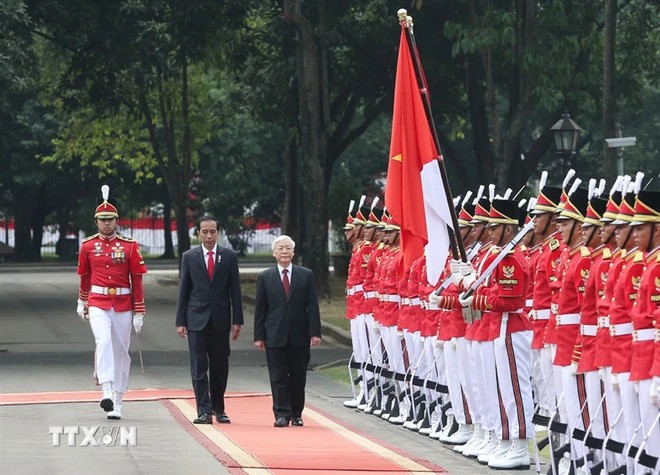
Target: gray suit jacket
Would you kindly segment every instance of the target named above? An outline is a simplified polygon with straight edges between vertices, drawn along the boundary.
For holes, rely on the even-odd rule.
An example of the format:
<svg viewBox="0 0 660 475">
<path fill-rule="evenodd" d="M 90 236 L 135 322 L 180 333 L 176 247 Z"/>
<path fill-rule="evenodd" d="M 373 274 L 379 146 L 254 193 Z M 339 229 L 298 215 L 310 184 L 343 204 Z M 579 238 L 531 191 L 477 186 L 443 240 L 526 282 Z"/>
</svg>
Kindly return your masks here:
<svg viewBox="0 0 660 475">
<path fill-rule="evenodd" d="M 238 262 L 236 253 L 227 247 L 217 246 L 217 253 L 213 279 L 209 277 L 203 251 L 200 245 L 183 253 L 180 274 L 180 279 L 176 317 L 176 326 L 185 326 L 190 331 L 202 331 L 210 319 L 217 330 L 230 330 L 232 324 L 244 324 L 243 317 Z"/>
<path fill-rule="evenodd" d="M 311 336 L 321 337 L 320 317 L 316 285 L 313 272 L 305 267 L 294 265 L 291 273 L 290 290 L 288 299 L 286 298 L 279 272 L 277 267 L 270 268 L 262 272 L 258 277 L 255 310 L 254 341 L 265 341 L 267 347 L 284 347 L 289 343 L 297 347 L 309 346 Z"/>
</svg>

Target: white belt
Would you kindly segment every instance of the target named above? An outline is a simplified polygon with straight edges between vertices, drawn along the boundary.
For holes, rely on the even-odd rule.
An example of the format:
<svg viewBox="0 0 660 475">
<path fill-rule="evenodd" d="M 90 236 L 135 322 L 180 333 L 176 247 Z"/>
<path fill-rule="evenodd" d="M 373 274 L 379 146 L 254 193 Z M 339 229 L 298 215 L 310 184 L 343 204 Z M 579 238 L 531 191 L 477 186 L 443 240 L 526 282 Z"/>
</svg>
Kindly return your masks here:
<svg viewBox="0 0 660 475">
<path fill-rule="evenodd" d="M 550 309 L 542 309 L 538 310 L 535 310 L 535 320 L 549 320 L 550 318 Z"/>
<path fill-rule="evenodd" d="M 532 307 L 533 305 L 533 299 L 526 299 L 525 304 L 526 307 Z"/>
<path fill-rule="evenodd" d="M 610 326 L 610 317 L 608 316 L 599 316 L 598 318 L 598 322 L 597 326 L 600 328 L 609 328 Z"/>
<path fill-rule="evenodd" d="M 610 325 L 610 335 L 614 337 L 618 336 L 622 336 L 632 334 L 633 330 L 632 323 L 627 323 Z"/>
<path fill-rule="evenodd" d="M 576 313 L 571 314 L 565 314 L 557 315 L 556 322 L 558 326 L 565 325 L 576 325 L 580 323 L 580 314 Z"/>
<path fill-rule="evenodd" d="M 655 340 L 656 329 L 652 328 L 646 328 L 648 329 L 633 330 L 632 334 L 633 336 L 633 341 L 636 342 L 647 341 L 651 341 Z"/>
<path fill-rule="evenodd" d="M 367 299 L 375 298 L 376 296 L 376 292 L 372 291 L 369 291 L 364 293 L 364 298 Z"/>
<path fill-rule="evenodd" d="M 415 297 L 415 298 L 410 299 L 410 305 L 415 306 L 421 305 L 421 301 L 419 297 Z"/>
<path fill-rule="evenodd" d="M 350 287 L 346 291 L 347 295 L 351 296 L 354 295 L 359 292 L 362 291 L 363 287 L 362 284 L 361 284 Z"/>
<path fill-rule="evenodd" d="M 598 328 L 598 325 L 583 325 L 585 324 L 581 325 L 581 335 L 586 336 L 596 336 Z"/>
<path fill-rule="evenodd" d="M 404 305 L 409 306 L 411 303 L 411 299 L 406 297 L 402 297 L 401 300 L 401 305 Z"/>
<path fill-rule="evenodd" d="M 401 300 L 399 295 L 397 294 L 382 294 L 378 297 L 381 302 L 392 302 L 397 303 Z"/>
<path fill-rule="evenodd" d="M 556 303 L 551 303 L 551 313 L 556 314 L 558 313 L 558 304 Z"/>
<path fill-rule="evenodd" d="M 432 303 L 428 302 L 430 303 L 427 303 L 427 310 L 435 311 L 439 310 L 443 310 L 436 304 Z"/>
<path fill-rule="evenodd" d="M 93 285 L 91 287 L 91 293 L 106 295 L 127 295 L 131 293 L 131 288 L 124 288 L 104 287 Z"/>
</svg>

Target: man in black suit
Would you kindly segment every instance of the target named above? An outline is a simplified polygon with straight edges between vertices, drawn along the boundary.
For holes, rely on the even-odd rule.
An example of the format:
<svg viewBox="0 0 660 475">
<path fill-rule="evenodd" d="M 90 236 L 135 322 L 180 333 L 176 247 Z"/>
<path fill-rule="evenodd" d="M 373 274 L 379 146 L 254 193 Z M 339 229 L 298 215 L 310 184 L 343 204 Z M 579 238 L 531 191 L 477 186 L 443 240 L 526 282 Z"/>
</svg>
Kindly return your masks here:
<svg viewBox="0 0 660 475">
<path fill-rule="evenodd" d="M 237 255 L 233 250 L 217 245 L 219 233 L 218 222 L 210 216 L 200 218 L 198 225 L 198 235 L 202 244 L 183 253 L 182 257 L 176 319 L 176 331 L 182 338 L 187 336 L 189 345 L 192 382 L 196 400 L 198 416 L 193 422 L 197 424 L 212 424 L 212 412 L 215 413 L 217 422 L 223 423 L 231 422 L 225 411 L 224 395 L 227 383 L 230 349 L 229 334 L 234 341 L 239 336 L 243 320 L 239 274 Z"/>
<path fill-rule="evenodd" d="M 294 254 L 295 243 L 289 236 L 281 235 L 272 243 L 273 255 L 277 262 L 277 266 L 264 271 L 258 276 L 255 310 L 254 341 L 256 347 L 266 352 L 273 402 L 273 410 L 275 417 L 274 427 L 285 427 L 289 425 L 303 426 L 302 414 L 305 398 L 306 371 L 310 358 L 310 346 L 315 346 L 321 343 L 321 326 L 316 284 L 312 271 L 307 268 L 291 264 Z"/>
</svg>

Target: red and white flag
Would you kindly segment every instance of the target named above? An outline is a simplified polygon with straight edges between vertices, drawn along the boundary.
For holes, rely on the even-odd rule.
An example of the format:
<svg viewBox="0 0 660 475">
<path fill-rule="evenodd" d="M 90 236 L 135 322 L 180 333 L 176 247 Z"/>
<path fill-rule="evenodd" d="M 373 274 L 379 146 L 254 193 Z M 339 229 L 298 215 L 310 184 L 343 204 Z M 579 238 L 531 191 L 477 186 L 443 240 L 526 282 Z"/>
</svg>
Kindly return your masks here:
<svg viewBox="0 0 660 475">
<path fill-rule="evenodd" d="M 385 205 L 401 228 L 401 247 L 406 268 L 426 250 L 428 282 L 436 285 L 448 255 L 449 244 L 448 225 L 453 228 L 450 205 L 447 200 L 437 160 L 443 160 L 433 141 L 429 123 L 426 116 L 406 35 L 402 27 L 397 66 L 390 151 L 385 198 Z"/>
</svg>

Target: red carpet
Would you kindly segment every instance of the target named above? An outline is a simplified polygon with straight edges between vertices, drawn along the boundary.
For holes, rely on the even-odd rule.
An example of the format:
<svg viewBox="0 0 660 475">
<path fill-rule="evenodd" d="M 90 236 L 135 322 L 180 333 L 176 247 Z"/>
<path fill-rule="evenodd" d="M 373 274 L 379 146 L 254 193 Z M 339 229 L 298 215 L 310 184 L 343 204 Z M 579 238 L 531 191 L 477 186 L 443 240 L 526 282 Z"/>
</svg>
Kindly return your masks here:
<svg viewBox="0 0 660 475">
<path fill-rule="evenodd" d="M 191 422 L 196 416 L 195 402 L 192 390 L 170 389 L 138 389 L 128 391 L 124 401 L 161 401 L 170 411 L 175 419 L 190 435 L 233 473 L 250 474 L 300 475 L 310 473 L 317 475 L 334 475 L 417 474 L 446 473 L 443 469 L 426 461 L 418 460 L 348 426 L 312 407 L 307 407 L 303 415 L 305 427 L 273 428 L 272 397 L 261 393 L 230 393 L 226 395 L 227 411 L 232 420 L 232 424 L 195 425 Z M 101 394 L 99 390 L 91 391 L 77 391 L 0 394 L 0 406 L 97 402 Z"/>
</svg>

